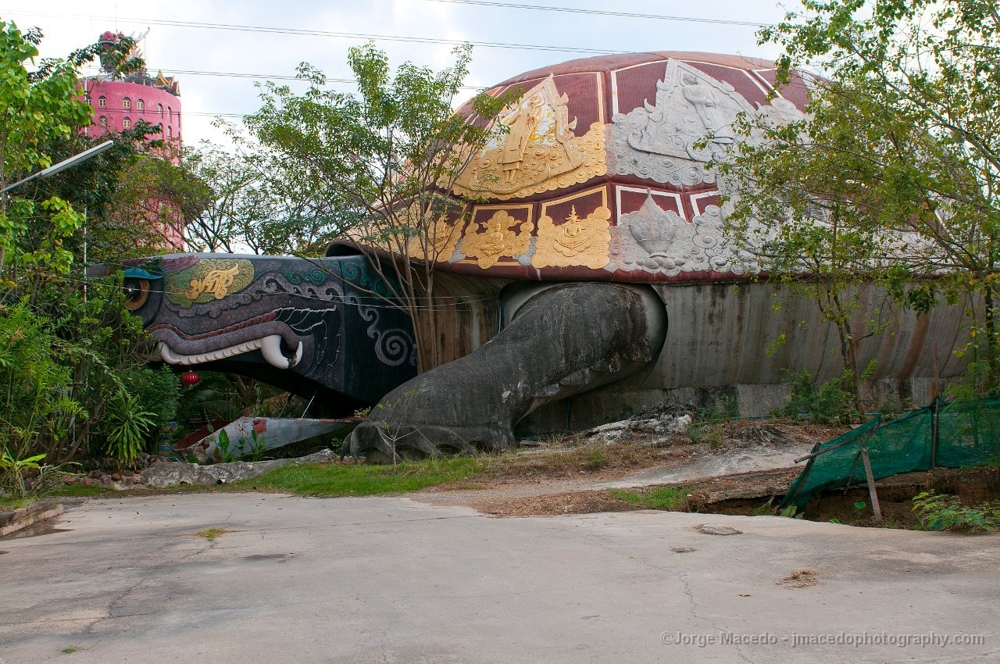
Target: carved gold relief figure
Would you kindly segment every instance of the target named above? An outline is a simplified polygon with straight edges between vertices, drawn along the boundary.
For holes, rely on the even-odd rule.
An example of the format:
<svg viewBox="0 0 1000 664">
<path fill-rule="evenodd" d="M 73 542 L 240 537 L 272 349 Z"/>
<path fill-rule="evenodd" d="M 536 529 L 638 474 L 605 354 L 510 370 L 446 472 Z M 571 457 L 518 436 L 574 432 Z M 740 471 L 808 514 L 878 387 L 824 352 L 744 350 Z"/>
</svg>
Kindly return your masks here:
<svg viewBox="0 0 1000 664">
<path fill-rule="evenodd" d="M 523 96 L 517 104 L 500 115 L 497 121 L 507 126 L 507 131 L 489 142 L 478 156 L 474 157 L 453 187 L 457 194 L 474 197 L 486 194 L 502 200 L 523 197 L 580 183 L 607 172 L 604 155 L 605 131 L 603 123 L 593 123 L 586 134 L 580 138 L 575 135 L 576 119 L 570 121 L 567 107 L 568 95 L 559 95 L 552 74 Z"/>
<path fill-rule="evenodd" d="M 475 258 L 480 268 L 486 269 L 495 265 L 501 256 L 516 256 L 527 252 L 530 246 L 531 233 L 533 226 L 530 220 L 522 222 L 504 210 L 498 210 L 486 223 L 472 223 L 466 230 L 462 243 L 461 251 L 471 258 Z"/>
<path fill-rule="evenodd" d="M 574 205 L 564 223 L 556 225 L 552 218 L 547 215 L 540 217 L 538 225 L 538 238 L 535 253 L 532 258 L 532 266 L 537 268 L 578 266 L 599 269 L 608 264 L 610 259 L 609 250 L 611 236 L 609 231 L 611 212 L 606 206 L 599 207 L 583 219 L 579 218 Z"/>
<path fill-rule="evenodd" d="M 505 123 L 508 127 L 508 132 L 503 145 L 502 163 L 505 183 L 513 182 L 517 173 L 521 168 L 526 148 L 536 129 L 542 116 L 544 101 L 541 96 L 536 95 L 531 98 L 526 106 L 518 106 L 514 114 L 508 116 Z"/>
<path fill-rule="evenodd" d="M 415 237 L 410 240 L 408 251 L 410 256 L 417 259 L 425 259 L 429 257 L 424 252 L 425 247 L 430 250 L 432 260 L 440 262 L 449 260 L 452 256 L 462 235 L 457 222 L 449 221 L 443 213 L 427 230 L 426 242 L 422 243 L 420 238 Z"/>
</svg>

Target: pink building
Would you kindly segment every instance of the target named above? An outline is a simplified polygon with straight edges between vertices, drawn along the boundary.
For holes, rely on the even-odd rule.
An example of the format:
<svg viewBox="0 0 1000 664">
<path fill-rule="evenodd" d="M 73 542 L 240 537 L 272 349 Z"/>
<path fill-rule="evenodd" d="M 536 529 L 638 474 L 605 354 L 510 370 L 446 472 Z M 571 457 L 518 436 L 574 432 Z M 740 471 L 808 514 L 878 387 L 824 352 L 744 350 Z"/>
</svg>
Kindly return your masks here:
<svg viewBox="0 0 1000 664">
<path fill-rule="evenodd" d="M 160 128 L 160 132 L 150 137 L 162 138 L 172 145 L 180 148 L 182 128 L 179 84 L 171 77 L 164 77 L 161 71 L 155 78 L 143 71 L 116 81 L 109 73 L 85 79 L 85 95 L 94 112 L 93 125 L 84 131 L 90 136 L 98 137 L 110 131 L 117 132 L 133 128 L 141 119 Z M 108 31 L 101 35 L 100 42 L 110 44 L 116 43 L 121 36 Z"/>
<path fill-rule="evenodd" d="M 169 149 L 164 153 L 177 160 L 182 143 L 182 124 L 179 85 L 172 77 L 165 77 L 160 71 L 154 79 L 145 70 L 121 79 L 112 78 L 112 66 L 102 61 L 103 72 L 96 76 L 84 79 L 84 95 L 93 110 L 92 124 L 83 130 L 85 135 L 96 138 L 111 132 L 119 132 L 131 129 L 142 120 L 158 128 L 158 132 L 149 135 L 150 140 L 163 139 Z M 183 223 L 179 209 L 169 201 L 151 199 L 148 206 L 150 210 L 158 210 L 159 214 L 146 212 L 142 214 L 147 222 L 157 226 L 168 248 L 178 251 L 184 250 Z M 100 43 L 110 46 L 118 41 L 123 35 L 107 31 L 100 36 Z M 165 210 L 166 217 L 174 220 L 167 222 L 163 221 Z"/>
</svg>

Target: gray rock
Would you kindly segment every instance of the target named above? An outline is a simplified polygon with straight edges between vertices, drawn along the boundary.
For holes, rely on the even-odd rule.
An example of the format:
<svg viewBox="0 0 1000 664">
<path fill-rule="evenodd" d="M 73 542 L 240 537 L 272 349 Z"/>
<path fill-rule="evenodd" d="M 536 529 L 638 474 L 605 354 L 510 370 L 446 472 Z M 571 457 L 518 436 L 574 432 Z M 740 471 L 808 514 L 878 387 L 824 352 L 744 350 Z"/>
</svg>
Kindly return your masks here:
<svg viewBox="0 0 1000 664">
<path fill-rule="evenodd" d="M 703 524 L 696 527 L 697 531 L 704 534 L 724 536 L 744 534 L 739 530 L 731 527 L 714 525 Z"/>
<path fill-rule="evenodd" d="M 678 417 L 655 418 L 636 417 L 599 426 L 586 431 L 582 435 L 592 442 L 611 444 L 634 438 L 652 439 L 650 444 L 656 446 L 669 446 L 672 442 L 670 438 L 673 434 L 686 432 L 693 419 L 688 413 Z"/>
<path fill-rule="evenodd" d="M 209 466 L 182 462 L 161 462 L 152 465 L 141 473 L 143 482 L 147 487 L 164 488 L 183 484 L 204 485 L 214 485 L 230 483 L 254 477 L 276 468 L 291 464 L 315 463 L 329 461 L 337 457 L 331 450 L 325 449 L 316 453 L 296 459 L 282 459 L 258 462 L 238 462 L 214 464 Z"/>
</svg>

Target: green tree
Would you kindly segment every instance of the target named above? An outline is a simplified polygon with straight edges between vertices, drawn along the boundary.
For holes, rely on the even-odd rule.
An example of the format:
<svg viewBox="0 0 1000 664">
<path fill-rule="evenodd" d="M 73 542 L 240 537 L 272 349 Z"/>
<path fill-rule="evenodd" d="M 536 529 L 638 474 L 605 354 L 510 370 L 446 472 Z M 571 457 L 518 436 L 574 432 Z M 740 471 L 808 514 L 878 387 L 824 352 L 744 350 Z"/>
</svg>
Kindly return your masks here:
<svg viewBox="0 0 1000 664">
<path fill-rule="evenodd" d="M 149 141 L 149 135 L 157 131 L 152 125 L 139 121 L 132 129 L 106 134 L 95 140 L 80 132 L 52 144 L 49 152 L 53 161 L 60 161 L 109 140 L 113 142 L 112 148 L 55 176 L 34 181 L 21 196 L 41 201 L 55 196 L 70 203 L 74 209 L 86 214 L 86 229 L 65 239 L 63 246 L 74 254 L 79 276 L 87 266 L 80 259 L 85 257 L 90 265 L 101 262 L 116 264 L 126 258 L 132 258 L 172 249 L 165 238 L 165 228 L 181 226 L 184 221 L 198 215 L 207 204 L 210 197 L 208 189 L 200 180 L 177 164 L 161 141 Z M 82 251 L 85 237 L 87 245 L 87 255 Z"/>
<path fill-rule="evenodd" d="M 173 232 L 180 234 L 190 221 L 199 217 L 210 204 L 212 193 L 208 185 L 182 163 L 179 155 L 158 144 L 149 145 L 144 141 L 132 139 L 133 155 L 115 177 L 109 200 L 101 209 L 102 214 L 98 220 L 97 229 L 104 236 L 94 237 L 95 242 L 103 240 L 101 247 L 118 253 L 118 258 L 146 256 L 157 251 L 175 251 L 180 249 L 169 241 Z M 116 260 L 109 256 L 97 255 L 96 260 Z"/>
<path fill-rule="evenodd" d="M 238 129 L 227 127 L 239 144 L 239 150 L 229 151 L 209 142 L 203 142 L 198 148 L 185 150 L 183 167 L 209 188 L 211 202 L 197 215 L 187 218 L 186 238 L 190 247 L 199 251 L 250 251 L 256 254 L 279 254 L 321 255 L 326 244 L 339 229 L 339 225 L 324 211 L 328 202 L 322 192 L 314 189 L 318 184 L 315 179 L 301 178 L 299 170 L 269 150 L 239 134 Z"/>
<path fill-rule="evenodd" d="M 875 211 L 854 184 L 865 174 L 875 176 L 867 155 L 856 151 L 856 134 L 844 132 L 844 125 L 861 127 L 862 115 L 855 106 L 831 105 L 816 98 L 810 106 L 813 116 L 775 125 L 767 115 L 739 118 L 734 132 L 743 139 L 731 150 L 730 159 L 718 165 L 725 185 L 733 196 L 728 231 L 734 244 L 748 248 L 769 279 L 814 300 L 822 316 L 836 328 L 843 368 L 839 386 L 851 396 L 855 410 L 862 413 L 862 378 L 874 368 L 859 365 L 859 346 L 863 340 L 884 330 L 892 315 L 892 300 L 883 300 L 859 326 L 857 320 L 873 284 L 886 284 L 891 277 L 903 279 L 898 270 L 896 234 L 884 232 L 878 219 L 870 217 Z M 831 120 L 834 113 L 850 115 Z"/>
<path fill-rule="evenodd" d="M 1000 50 L 1000 21 L 995 2 L 975 0 L 881 0 L 873 4 L 858 0 L 803 1 L 804 12 L 790 12 L 782 23 L 759 32 L 760 41 L 778 43 L 786 51 L 778 60 L 778 80 L 790 82 L 793 70 L 813 69 L 825 75 L 811 79 L 809 119 L 780 128 L 747 118 L 741 132 L 747 136 L 727 170 L 742 198 L 735 204 L 743 238 L 756 218 L 764 227 L 762 246 L 794 248 L 800 235 L 809 236 L 806 247 L 819 246 L 825 270 L 854 272 L 868 280 L 881 278 L 892 294 L 905 305 L 924 312 L 942 296 L 953 303 L 965 300 L 974 314 L 973 364 L 984 367 L 982 387 L 995 391 L 1000 373 L 1000 347 L 997 337 L 1000 200 L 1000 137 L 995 130 L 1000 117 L 1000 71 L 995 54 Z"/>
<path fill-rule="evenodd" d="M 148 412 L 168 418 L 172 389 L 176 391 L 176 380 L 169 381 L 141 365 L 142 324 L 127 312 L 119 279 L 90 283 L 89 298 L 76 248 L 81 244 L 86 211 L 93 204 L 95 216 L 113 198 L 116 184 L 137 150 L 134 136 L 116 138 L 116 147 L 80 169 L 74 168 L 19 188 L 4 196 L 0 218 L 0 396 L 0 451 L 15 462 L 44 454 L 46 462 L 60 462 L 87 451 L 102 454 L 116 451 L 106 446 L 116 433 L 112 419 L 102 415 L 121 403 L 125 405 L 111 414 L 148 435 L 152 427 Z M 41 35 L 37 30 L 21 33 L 15 25 L 0 21 L 0 176 L 2 184 L 15 182 L 79 150 L 79 131 L 90 122 L 90 106 L 79 97 L 78 72 L 81 65 L 99 55 L 130 70 L 142 64 L 128 55 L 133 45 L 127 38 L 109 52 L 96 45 L 75 52 L 66 59 L 34 61 Z M 134 235 L 118 246 L 119 254 L 136 245 Z"/>
<path fill-rule="evenodd" d="M 478 117 L 473 123 L 453 110 L 468 70 L 472 49 L 467 45 L 454 50 L 455 65 L 438 72 L 406 62 L 392 73 L 386 54 L 370 44 L 350 49 L 349 62 L 357 80 L 358 94 L 348 94 L 327 90 L 324 73 L 307 64 L 300 65 L 299 77 L 310 85 L 300 96 L 287 87 L 265 82 L 261 90 L 262 107 L 244 121 L 251 138 L 296 169 L 315 199 L 313 208 L 368 254 L 375 269 L 386 278 L 394 298 L 414 323 L 421 371 L 440 364 L 443 350 L 437 346 L 437 317 L 428 311 L 434 292 L 434 268 L 453 235 L 458 233 L 469 208 L 466 201 L 447 194 L 466 165 L 497 129 L 492 121 L 513 95 L 497 99 L 481 93 L 469 102 L 468 109 Z"/>
<path fill-rule="evenodd" d="M 52 148 L 71 138 L 81 128 L 90 122 L 90 106 L 77 98 L 78 74 L 80 66 L 102 54 L 123 73 L 136 68 L 142 63 L 128 56 L 135 42 L 125 38 L 108 52 L 97 44 L 73 52 L 67 59 L 42 59 L 31 70 L 27 65 L 38 57 L 38 46 L 43 36 L 36 28 L 22 33 L 15 24 L 0 20 L 0 167 L 0 189 L 35 171 L 53 165 Z M 64 225 L 80 222 L 64 213 L 66 208 L 57 200 L 50 200 L 42 207 L 30 198 L 18 197 L 19 192 L 4 200 L 0 218 L 0 277 L 4 276 L 11 252 L 24 253 L 24 243 L 34 231 L 33 222 L 37 213 L 52 218 L 57 236 L 65 236 L 69 229 Z M 48 252 L 55 261 L 64 262 L 67 258 L 61 254 L 61 237 L 49 238 Z"/>
</svg>

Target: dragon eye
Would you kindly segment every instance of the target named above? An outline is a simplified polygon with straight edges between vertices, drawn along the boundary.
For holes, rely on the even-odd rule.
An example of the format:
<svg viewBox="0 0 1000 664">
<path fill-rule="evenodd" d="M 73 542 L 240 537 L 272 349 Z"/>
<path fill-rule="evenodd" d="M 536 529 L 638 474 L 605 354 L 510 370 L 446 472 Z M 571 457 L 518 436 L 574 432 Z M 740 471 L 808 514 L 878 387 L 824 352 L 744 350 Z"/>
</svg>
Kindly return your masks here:
<svg viewBox="0 0 1000 664">
<path fill-rule="evenodd" d="M 149 294 L 149 281 L 146 279 L 126 279 L 124 283 L 125 297 L 125 308 L 131 311 L 135 311 L 141 308 L 147 301 Z"/>
</svg>

